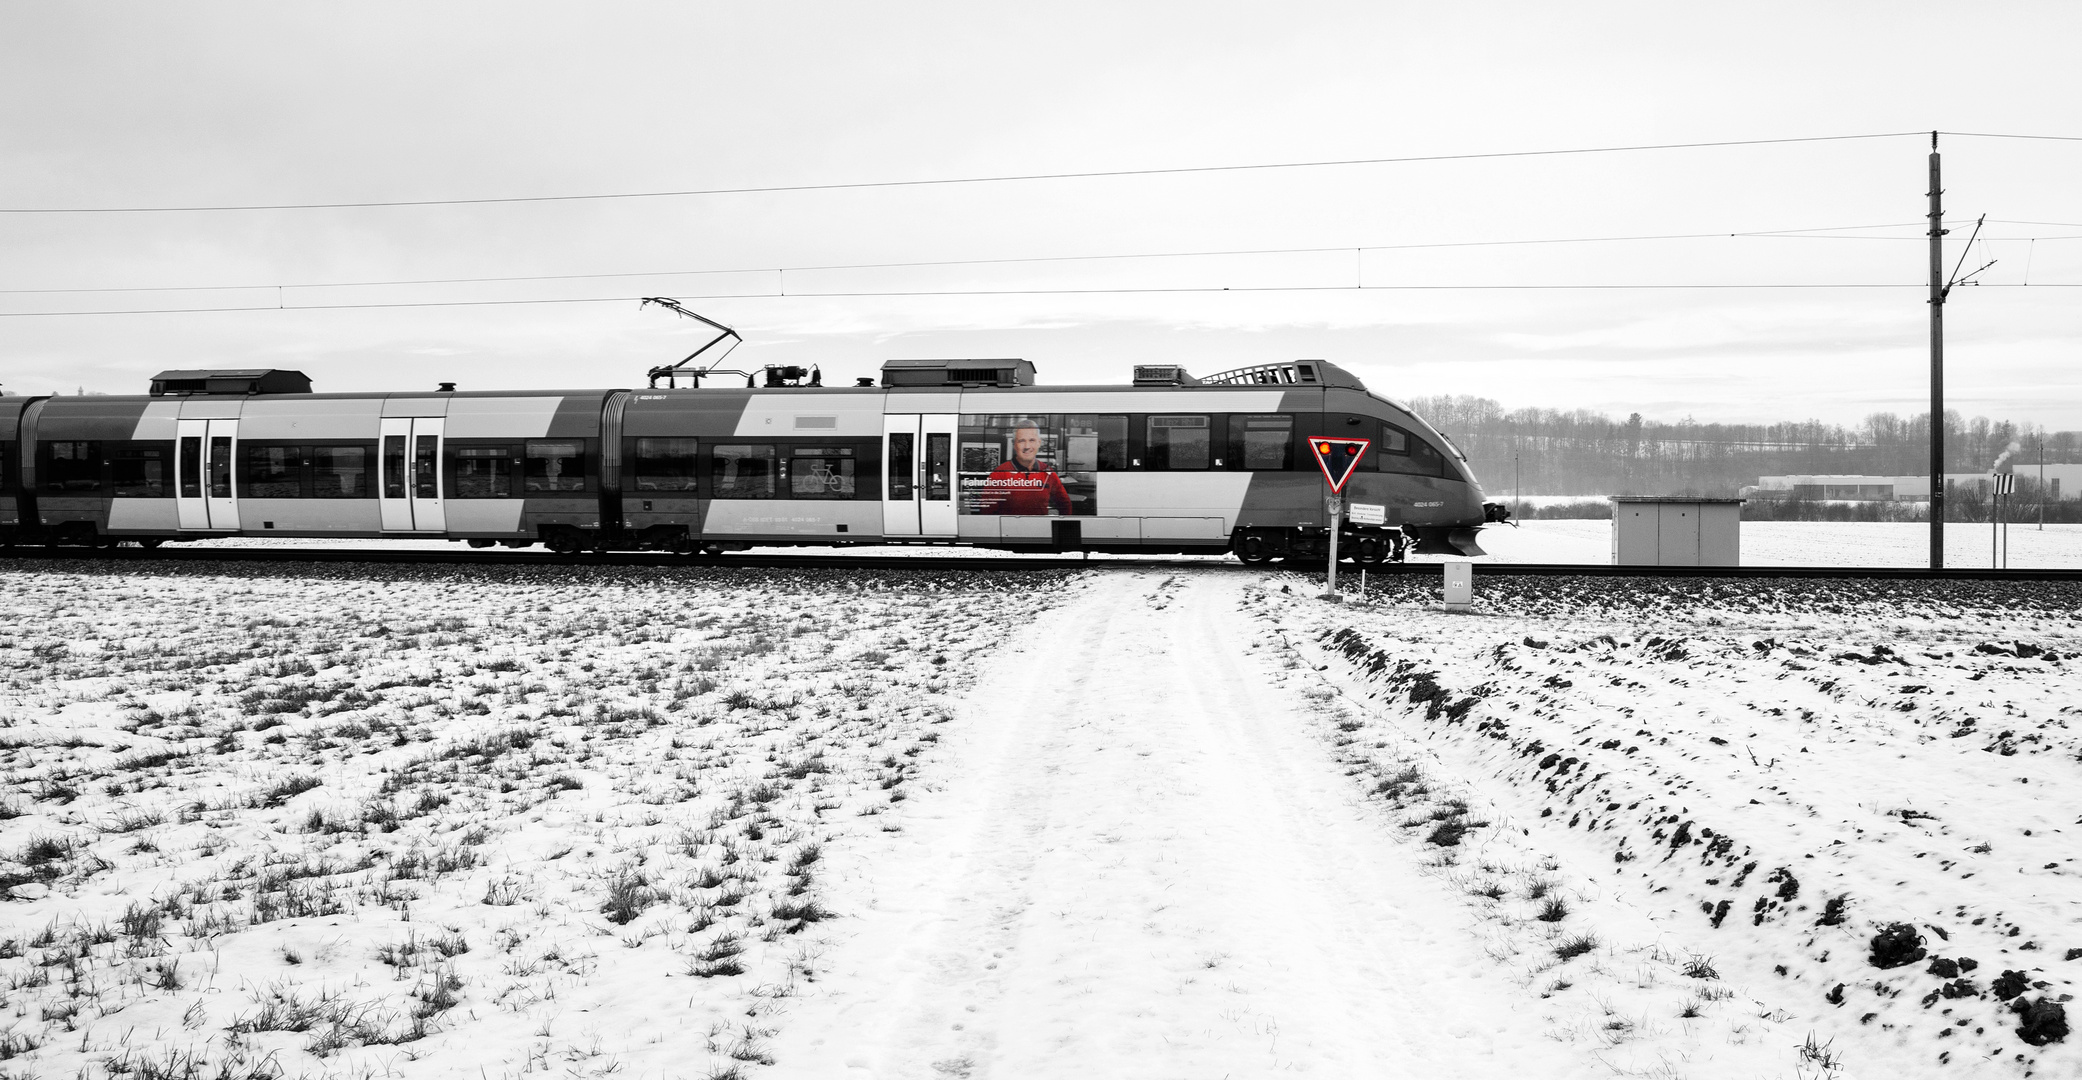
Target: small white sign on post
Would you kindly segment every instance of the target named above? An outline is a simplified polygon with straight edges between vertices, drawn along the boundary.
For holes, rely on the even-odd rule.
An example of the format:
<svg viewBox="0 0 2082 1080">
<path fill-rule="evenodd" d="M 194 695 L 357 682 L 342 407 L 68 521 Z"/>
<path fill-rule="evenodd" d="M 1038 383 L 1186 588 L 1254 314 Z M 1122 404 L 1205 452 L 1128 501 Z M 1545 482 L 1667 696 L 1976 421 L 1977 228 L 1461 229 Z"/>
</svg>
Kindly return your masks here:
<svg viewBox="0 0 2082 1080">
<path fill-rule="evenodd" d="M 1472 600 L 1472 564 L 1465 562 L 1449 562 L 1444 564 L 1444 604 L 1448 611 L 1470 611 Z"/>
<path fill-rule="evenodd" d="M 1385 524 L 1385 506 L 1380 504 L 1368 504 L 1355 502 L 1348 505 L 1349 519 L 1353 525 L 1380 526 Z"/>
</svg>

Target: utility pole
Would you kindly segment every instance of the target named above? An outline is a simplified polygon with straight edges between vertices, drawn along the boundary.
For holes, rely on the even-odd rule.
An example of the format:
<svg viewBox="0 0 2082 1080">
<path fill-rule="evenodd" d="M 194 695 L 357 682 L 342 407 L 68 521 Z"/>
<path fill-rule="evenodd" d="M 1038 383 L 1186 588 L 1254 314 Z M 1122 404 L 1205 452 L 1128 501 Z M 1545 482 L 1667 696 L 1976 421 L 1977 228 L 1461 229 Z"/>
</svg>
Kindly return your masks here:
<svg viewBox="0 0 2082 1080">
<path fill-rule="evenodd" d="M 1933 131 L 1928 162 L 1930 329 L 1931 405 L 1929 426 L 1931 490 L 1929 508 L 1929 568 L 1935 572 L 1944 568 L 1944 489 L 1943 306 L 1945 298 L 1942 237 L 1946 234 L 1942 224 L 1942 193 L 1937 131 Z"/>
<path fill-rule="evenodd" d="M 1522 514 L 1523 510 L 1522 493 L 1522 487 L 1520 479 L 1519 456 L 1519 442 L 1517 433 L 1514 424 L 1513 441 L 1514 490 L 1513 500 L 1514 504 L 1514 513 Z"/>
</svg>

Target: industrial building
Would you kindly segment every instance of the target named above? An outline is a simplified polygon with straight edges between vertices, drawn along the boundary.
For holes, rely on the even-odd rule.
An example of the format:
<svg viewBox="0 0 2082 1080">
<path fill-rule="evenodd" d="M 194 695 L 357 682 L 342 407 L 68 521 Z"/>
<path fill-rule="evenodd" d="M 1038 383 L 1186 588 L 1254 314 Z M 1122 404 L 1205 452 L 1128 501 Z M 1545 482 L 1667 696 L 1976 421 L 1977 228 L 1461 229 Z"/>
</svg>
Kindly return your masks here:
<svg viewBox="0 0 2082 1080">
<path fill-rule="evenodd" d="M 1741 491 L 1745 498 L 1794 498 L 1835 501 L 1926 501 L 1930 495 L 1928 475 L 1890 476 L 1835 474 L 1796 474 L 1760 477 L 1758 483 Z M 2013 471 L 2023 484 L 2045 483 L 2048 498 L 2056 501 L 2082 490 L 2082 464 L 2051 464 L 2021 463 Z M 1990 472 L 1956 472 L 1945 474 L 1948 487 L 1985 492 L 1993 484 Z"/>
</svg>

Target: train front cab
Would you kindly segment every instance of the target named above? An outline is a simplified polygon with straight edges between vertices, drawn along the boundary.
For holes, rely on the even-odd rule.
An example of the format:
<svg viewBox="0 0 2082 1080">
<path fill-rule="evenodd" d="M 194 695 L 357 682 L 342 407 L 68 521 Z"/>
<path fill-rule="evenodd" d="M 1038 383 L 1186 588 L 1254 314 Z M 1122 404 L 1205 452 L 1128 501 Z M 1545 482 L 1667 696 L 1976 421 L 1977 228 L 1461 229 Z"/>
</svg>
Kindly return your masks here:
<svg viewBox="0 0 2082 1080">
<path fill-rule="evenodd" d="M 1307 446 L 1310 437 L 1364 438 L 1371 444 L 1344 488 L 1344 503 L 1380 507 L 1384 520 L 1380 525 L 1357 525 L 1345 516 L 1339 540 L 1340 557 L 1364 564 L 1401 560 L 1408 552 L 1479 555 L 1475 532 L 1484 519 L 1481 490 L 1455 448 L 1426 422 L 1406 408 L 1361 389 L 1355 385 L 1291 390 L 1284 405 L 1300 428 L 1290 469 L 1257 475 L 1238 519 L 1231 549 L 1243 561 L 1255 563 L 1281 558 L 1318 561 L 1329 554 L 1327 488 Z"/>
<path fill-rule="evenodd" d="M 1356 431 L 1373 442 L 1372 450 L 1346 491 L 1346 501 L 1384 506 L 1387 519 L 1381 530 L 1401 532 L 1409 550 L 1427 554 L 1482 555 L 1475 536 L 1486 518 L 1484 493 L 1459 449 L 1426 421 L 1405 406 L 1359 389 L 1331 388 L 1325 390 L 1323 431 L 1329 436 Z M 1363 545 L 1371 537 L 1369 528 L 1348 526 Z"/>
</svg>

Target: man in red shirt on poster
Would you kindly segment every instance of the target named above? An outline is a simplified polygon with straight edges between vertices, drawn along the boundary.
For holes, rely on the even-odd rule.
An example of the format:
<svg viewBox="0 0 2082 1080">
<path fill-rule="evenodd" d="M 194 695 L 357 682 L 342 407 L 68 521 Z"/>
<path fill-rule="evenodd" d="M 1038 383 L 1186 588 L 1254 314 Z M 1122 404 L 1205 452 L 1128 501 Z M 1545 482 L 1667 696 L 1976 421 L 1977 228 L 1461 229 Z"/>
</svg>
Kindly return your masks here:
<svg viewBox="0 0 2082 1080">
<path fill-rule="evenodd" d="M 981 513 L 1002 515 L 1043 516 L 1051 515 L 1068 516 L 1072 513 L 1071 500 L 1056 468 L 1037 458 L 1041 440 L 1038 424 L 1023 421 L 1015 427 L 1012 440 L 1013 458 L 998 465 L 985 482 L 986 497 L 981 500 Z"/>
</svg>

